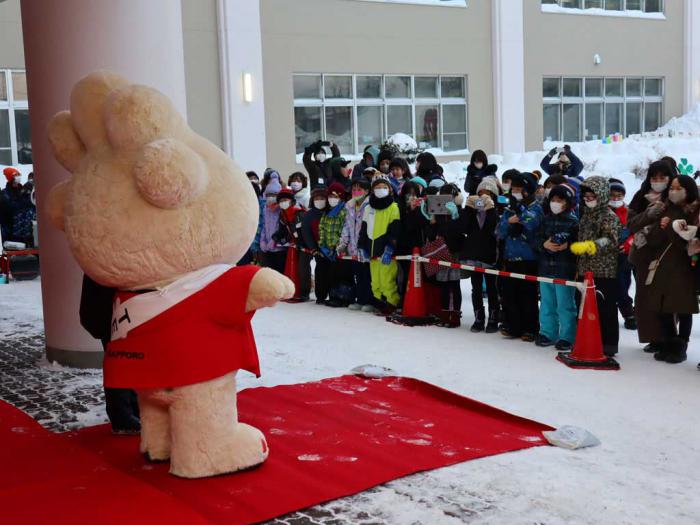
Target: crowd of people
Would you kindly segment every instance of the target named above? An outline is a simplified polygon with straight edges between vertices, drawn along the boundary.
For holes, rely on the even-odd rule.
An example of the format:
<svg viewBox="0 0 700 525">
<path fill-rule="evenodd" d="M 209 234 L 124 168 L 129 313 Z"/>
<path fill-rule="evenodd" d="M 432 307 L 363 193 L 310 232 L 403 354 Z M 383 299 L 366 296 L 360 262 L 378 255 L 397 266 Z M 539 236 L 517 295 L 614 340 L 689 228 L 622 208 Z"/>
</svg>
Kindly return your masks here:
<svg viewBox="0 0 700 525">
<path fill-rule="evenodd" d="M 590 271 L 595 281 L 604 353 L 613 357 L 618 351 L 620 313 L 625 329 L 638 330 L 639 339 L 658 362 L 679 363 L 686 360 L 693 315 L 698 312 L 699 267 L 695 264 L 700 251 L 698 186 L 692 177 L 680 174 L 673 159 L 668 156 L 650 164 L 644 182 L 627 205 L 626 187 L 621 180 L 594 175 L 583 178 L 583 164 L 569 146 L 552 149 L 542 160 L 539 171 L 523 172 L 511 169 L 497 177 L 497 168 L 480 149 L 472 153 L 463 188 L 445 180 L 442 168 L 430 152 L 418 154 L 413 173 L 406 160 L 389 149 L 368 146 L 353 170 L 334 143 L 318 141 L 306 148 L 303 158 L 306 173 L 293 172 L 286 181 L 275 169 L 267 169 L 261 179 L 254 171 L 247 174 L 260 200 L 260 221 L 255 241 L 241 263 L 258 263 L 284 273 L 289 254 L 297 258 L 299 290 L 293 301 L 309 301 L 313 288 L 316 304 L 389 316 L 400 311 L 409 275 L 410 261 L 395 256 L 411 255 L 417 247 L 424 256 L 462 264 L 529 275 L 579 281 Z M 490 333 L 568 352 L 575 344 L 579 295 L 577 288 L 508 278 L 424 262 L 424 277 L 440 289 L 439 326 L 459 328 L 462 304 L 461 280 L 470 279 L 474 321 L 469 330 Z M 633 278 L 636 282 L 634 299 L 629 295 Z M 433 206 L 438 200 L 445 204 L 440 211 Z"/>
<path fill-rule="evenodd" d="M 8 241 L 19 242 L 29 246 L 33 245 L 33 222 L 36 218 L 36 208 L 33 196 L 34 185 L 33 180 L 33 174 L 29 175 L 28 180 L 25 184 L 21 184 L 20 179 L 21 174 L 16 168 L 6 167 L 3 171 L 6 181 L 5 187 L 0 193 L 0 238 L 4 242 Z"/>
</svg>

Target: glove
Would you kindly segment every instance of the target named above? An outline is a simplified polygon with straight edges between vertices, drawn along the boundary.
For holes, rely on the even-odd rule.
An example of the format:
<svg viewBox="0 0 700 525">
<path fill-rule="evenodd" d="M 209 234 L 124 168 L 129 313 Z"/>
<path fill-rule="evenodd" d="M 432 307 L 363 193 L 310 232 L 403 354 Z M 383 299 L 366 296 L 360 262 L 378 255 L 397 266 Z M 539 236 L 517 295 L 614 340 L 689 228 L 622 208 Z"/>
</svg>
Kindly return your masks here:
<svg viewBox="0 0 700 525">
<path fill-rule="evenodd" d="M 392 257 L 394 252 L 394 250 L 391 246 L 387 246 L 385 249 L 381 259 L 381 263 L 385 265 L 389 265 L 392 261 Z"/>
<path fill-rule="evenodd" d="M 509 237 L 518 237 L 522 235 L 524 231 L 524 226 L 520 223 L 513 223 L 515 224 L 510 224 L 508 228 L 508 233 Z"/>
<path fill-rule="evenodd" d="M 587 255 L 594 256 L 597 252 L 597 247 L 595 242 L 591 241 L 581 241 L 572 243 L 570 249 L 573 254 L 578 256 Z"/>
<path fill-rule="evenodd" d="M 609 240 L 611 239 L 607 238 L 603 237 L 604 238 L 600 238 L 595 241 L 594 241 L 596 246 L 598 249 L 602 249 L 609 245 L 611 241 Z"/>
<path fill-rule="evenodd" d="M 548 152 L 548 156 L 551 157 L 552 157 L 556 154 L 557 150 L 557 148 L 555 147 Z"/>
<path fill-rule="evenodd" d="M 450 213 L 452 220 L 458 219 L 459 215 L 459 211 L 457 206 L 454 202 L 450 202 L 445 205 L 445 207 Z"/>
<path fill-rule="evenodd" d="M 330 261 L 334 261 L 336 257 L 334 250 L 331 249 L 331 248 L 325 247 L 320 248 L 322 254 Z"/>
<path fill-rule="evenodd" d="M 360 255 L 363 260 L 368 260 L 369 258 L 369 254 L 367 251 L 367 250 L 361 248 L 358 250 Z"/>
</svg>

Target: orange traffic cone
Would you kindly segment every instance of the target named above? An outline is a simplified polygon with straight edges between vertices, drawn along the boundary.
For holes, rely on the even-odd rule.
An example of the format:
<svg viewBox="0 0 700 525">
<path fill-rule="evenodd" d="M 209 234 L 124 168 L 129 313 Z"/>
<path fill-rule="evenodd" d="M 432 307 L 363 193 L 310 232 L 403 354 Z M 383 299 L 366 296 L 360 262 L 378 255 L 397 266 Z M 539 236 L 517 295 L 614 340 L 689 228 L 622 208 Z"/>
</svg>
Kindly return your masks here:
<svg viewBox="0 0 700 525">
<path fill-rule="evenodd" d="M 395 314 L 387 318 L 390 322 L 410 326 L 415 326 L 433 324 L 434 318 L 428 315 L 424 285 L 421 266 L 417 259 L 420 255 L 420 249 L 415 248 L 411 262 L 408 278 L 407 288 L 403 303 L 403 307 L 400 314 Z"/>
<path fill-rule="evenodd" d="M 586 290 L 583 298 L 578 322 L 576 339 L 573 352 L 569 353 L 560 352 L 557 357 L 559 361 L 572 368 L 587 369 L 618 370 L 620 366 L 615 359 L 604 355 L 603 349 L 599 315 L 596 298 L 596 291 L 592 272 L 586 272 L 584 280 Z"/>
<path fill-rule="evenodd" d="M 290 246 L 288 249 L 287 254 L 284 273 L 286 277 L 290 279 L 294 284 L 295 289 L 294 296 L 290 299 L 286 301 L 292 303 L 301 301 L 300 292 L 300 283 L 298 273 L 298 253 L 294 246 Z"/>
</svg>

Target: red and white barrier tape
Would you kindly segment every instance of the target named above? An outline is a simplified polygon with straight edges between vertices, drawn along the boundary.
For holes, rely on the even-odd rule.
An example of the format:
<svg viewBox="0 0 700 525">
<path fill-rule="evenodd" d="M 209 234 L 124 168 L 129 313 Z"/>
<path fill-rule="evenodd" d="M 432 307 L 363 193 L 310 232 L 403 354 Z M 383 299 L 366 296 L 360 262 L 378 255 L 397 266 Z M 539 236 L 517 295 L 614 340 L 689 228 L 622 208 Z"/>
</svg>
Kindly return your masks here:
<svg viewBox="0 0 700 525">
<path fill-rule="evenodd" d="M 335 260 L 344 260 L 360 262 L 364 262 L 364 260 L 357 256 L 343 255 L 336 255 Z M 288 246 L 302 252 L 313 255 L 315 253 L 321 253 L 319 252 L 315 252 L 310 249 L 293 246 Z M 398 261 L 403 260 L 412 260 L 414 256 L 408 255 L 403 256 L 393 256 L 392 260 Z M 375 257 L 371 260 L 381 260 L 383 257 Z"/>
</svg>

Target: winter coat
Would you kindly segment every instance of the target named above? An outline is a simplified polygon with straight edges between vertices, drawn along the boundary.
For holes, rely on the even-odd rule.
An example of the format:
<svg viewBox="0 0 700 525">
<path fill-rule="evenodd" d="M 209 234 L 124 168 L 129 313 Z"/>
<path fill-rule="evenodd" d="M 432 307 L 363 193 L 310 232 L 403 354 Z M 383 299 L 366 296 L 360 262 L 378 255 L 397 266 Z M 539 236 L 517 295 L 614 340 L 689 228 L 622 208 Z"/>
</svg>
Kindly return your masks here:
<svg viewBox="0 0 700 525">
<path fill-rule="evenodd" d="M 467 168 L 467 174 L 463 189 L 470 195 L 477 195 L 477 190 L 478 186 L 485 177 L 492 176 L 496 176 L 497 169 L 497 165 L 493 164 L 486 165 L 479 170 L 474 165 L 470 163 Z"/>
<path fill-rule="evenodd" d="M 320 221 L 324 212 L 314 207 L 304 214 L 301 220 L 301 243 L 303 247 L 315 251 L 319 249 L 318 245 L 320 233 L 319 229 L 320 225 Z"/>
<path fill-rule="evenodd" d="M 280 211 L 279 228 L 277 232 L 272 236 L 277 244 L 286 246 L 293 245 L 297 246 L 300 236 L 301 222 L 305 209 L 299 206 L 294 206 Z"/>
<path fill-rule="evenodd" d="M 266 204 L 263 213 L 263 226 L 260 235 L 260 251 L 268 253 L 282 251 L 286 248 L 277 244 L 273 238 L 279 229 L 279 221 L 281 209 L 276 204 L 273 208 Z"/>
<path fill-rule="evenodd" d="M 322 216 L 319 226 L 319 248 L 325 248 L 336 249 L 341 237 L 342 232 L 345 222 L 346 212 L 345 203 L 341 202 L 336 207 L 329 210 Z"/>
<path fill-rule="evenodd" d="M 443 239 L 450 253 L 457 256 L 462 252 L 464 243 L 464 236 L 461 231 L 459 218 L 453 219 L 449 216 L 443 215 L 435 216 L 435 224 L 428 223 L 426 227 L 426 237 L 428 241 L 432 241 L 439 237 Z"/>
<path fill-rule="evenodd" d="M 305 209 L 309 209 L 310 193 L 310 188 L 308 187 L 304 187 L 295 193 L 294 197 L 297 204 Z"/>
<path fill-rule="evenodd" d="M 340 150 L 336 144 L 330 145 L 332 154 L 330 159 L 326 159 L 322 164 L 311 159 L 312 155 L 319 151 L 322 145 L 327 143 L 318 140 L 317 142 L 306 147 L 302 159 L 305 168 L 309 176 L 309 185 L 312 190 L 320 186 L 329 186 L 331 176 L 330 161 L 334 158 L 340 157 Z"/>
<path fill-rule="evenodd" d="M 536 247 L 539 253 L 539 259 L 538 272 L 540 276 L 565 279 L 572 279 L 576 276 L 577 268 L 576 258 L 569 248 L 573 242 L 577 242 L 579 222 L 573 211 L 566 211 L 559 214 L 550 214 L 544 218 L 537 234 Z M 555 252 L 547 250 L 544 246 L 544 242 L 556 237 L 557 235 L 569 245 L 566 250 Z"/>
<path fill-rule="evenodd" d="M 264 213 L 266 201 L 263 197 L 258 198 L 259 206 L 258 227 L 257 227 L 255 236 L 250 248 L 253 253 L 260 251 L 260 241 L 261 233 L 264 223 Z"/>
<path fill-rule="evenodd" d="M 467 200 L 466 207 L 461 211 L 459 222 L 461 233 L 466 236 L 459 260 L 480 262 L 490 266 L 496 265 L 499 253 L 499 243 L 495 233 L 499 222 L 498 210 L 494 207 L 484 208 L 476 207 L 477 196 L 470 196 Z"/>
<path fill-rule="evenodd" d="M 367 252 L 370 257 L 381 257 L 388 246 L 395 251 L 397 246 L 397 241 L 401 228 L 399 208 L 391 196 L 382 199 L 378 199 L 370 194 L 369 205 L 364 209 L 359 243 L 359 247 Z"/>
<path fill-rule="evenodd" d="M 581 160 L 570 150 L 565 153 L 571 162 L 563 176 L 564 175 L 570 178 L 577 178 L 583 170 L 584 166 Z M 545 155 L 540 164 L 543 171 L 550 175 L 552 174 L 552 164 L 550 163 L 553 156 L 548 153 Z"/>
<path fill-rule="evenodd" d="M 31 201 L 30 195 L 23 191 L 23 186 L 19 184 L 15 186 L 8 182 L 5 188 L 0 194 L 0 225 L 2 238 L 3 242 L 8 240 L 12 241 L 27 242 L 31 241 L 33 230 L 32 220 L 36 219 L 36 210 Z"/>
<path fill-rule="evenodd" d="M 593 272 L 594 278 L 604 278 L 615 279 L 617 275 L 617 268 L 621 227 L 618 217 L 609 207 L 610 192 L 608 179 L 600 176 L 594 176 L 586 179 L 582 186 L 582 193 L 587 189 L 596 194 L 597 206 L 591 209 L 585 206 L 580 207 L 581 216 L 579 230 L 579 241 L 596 241 L 597 249 L 595 255 L 584 254 L 578 257 L 578 278 L 583 278 L 586 272 Z M 607 243 L 602 245 L 605 241 L 601 239 L 607 239 Z"/>
<path fill-rule="evenodd" d="M 665 228 L 661 228 L 661 219 L 666 216 L 672 220 L 683 219 L 689 224 L 697 226 L 699 202 L 679 206 L 665 200 L 666 209 L 660 216 L 650 219 L 646 233 L 646 245 L 639 250 L 647 252 L 649 261 L 658 260 L 659 264 L 650 286 L 645 284 L 648 273 L 648 265 L 642 281 L 639 274 L 637 284 L 638 294 L 638 301 L 643 301 L 645 308 L 654 312 L 663 313 L 691 314 L 698 313 L 698 302 L 694 287 L 695 276 L 687 250 L 688 243 L 675 232 L 670 224 Z"/>
<path fill-rule="evenodd" d="M 411 255 L 414 248 L 421 248 L 425 243 L 425 236 L 424 234 L 428 221 L 419 208 L 411 209 L 404 203 L 400 208 L 400 229 L 397 241 L 397 255 Z"/>
<path fill-rule="evenodd" d="M 369 198 L 365 197 L 358 207 L 354 198 L 346 204 L 346 209 L 345 222 L 337 248 L 338 251 L 344 251 L 349 255 L 353 257 L 360 257 L 361 262 L 367 262 L 367 260 L 362 259 L 358 248 L 359 239 L 362 226 L 362 221 L 365 208 L 369 205 Z"/>
<path fill-rule="evenodd" d="M 366 150 L 365 154 L 370 154 L 373 159 L 373 166 L 368 166 L 365 162 L 364 157 L 359 163 L 354 166 L 351 177 L 353 181 L 364 176 L 363 171 L 369 167 L 378 167 L 378 158 L 380 151 L 378 147 L 372 146 Z"/>
<path fill-rule="evenodd" d="M 538 257 L 535 247 L 535 236 L 545 215 L 540 204 L 530 197 L 527 203 L 515 203 L 505 210 L 498 225 L 497 236 L 505 241 L 505 250 L 504 257 L 506 261 L 537 261 Z M 517 214 L 520 218 L 520 222 L 515 224 L 509 224 L 507 219 Z"/>
</svg>

